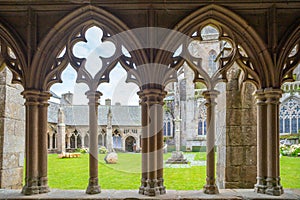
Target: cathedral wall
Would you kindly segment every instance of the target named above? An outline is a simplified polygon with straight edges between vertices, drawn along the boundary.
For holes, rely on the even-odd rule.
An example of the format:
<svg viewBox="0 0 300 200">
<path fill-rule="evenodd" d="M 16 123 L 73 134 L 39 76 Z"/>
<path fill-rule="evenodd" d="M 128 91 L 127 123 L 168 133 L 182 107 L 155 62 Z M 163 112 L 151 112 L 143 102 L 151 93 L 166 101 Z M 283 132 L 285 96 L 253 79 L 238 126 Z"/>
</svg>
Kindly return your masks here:
<svg viewBox="0 0 300 200">
<path fill-rule="evenodd" d="M 20 93 L 22 91 L 22 87 L 18 85 L 14 85 L 10 84 L 12 76 L 9 70 L 5 69 L 0 73 L 0 139 L 0 188 L 11 189 L 16 189 L 22 187 L 23 172 L 24 161 L 25 141 L 25 116 L 24 101 Z"/>
</svg>

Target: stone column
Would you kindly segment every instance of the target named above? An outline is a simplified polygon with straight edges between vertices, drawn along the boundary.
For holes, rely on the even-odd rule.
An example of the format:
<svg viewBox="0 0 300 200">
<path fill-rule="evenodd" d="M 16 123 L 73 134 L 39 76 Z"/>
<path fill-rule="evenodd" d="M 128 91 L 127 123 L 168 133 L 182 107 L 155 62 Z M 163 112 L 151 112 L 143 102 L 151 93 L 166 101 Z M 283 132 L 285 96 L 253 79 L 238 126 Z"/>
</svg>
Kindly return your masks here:
<svg viewBox="0 0 300 200">
<path fill-rule="evenodd" d="M 107 132 L 106 140 L 106 144 L 108 152 L 113 152 L 113 147 L 112 132 L 112 115 L 110 107 L 108 112 L 107 119 L 107 128 L 106 132 Z"/>
<path fill-rule="evenodd" d="M 269 88 L 265 89 L 266 102 L 267 106 L 267 168 L 267 177 L 266 181 L 267 187 L 265 193 L 276 196 L 283 194 L 283 190 L 280 184 L 279 167 L 279 122 L 279 103 L 281 96 L 282 90 L 278 89 Z"/>
<path fill-rule="evenodd" d="M 206 184 L 204 187 L 204 193 L 209 194 L 218 194 L 219 192 L 215 182 L 215 109 L 216 103 L 215 99 L 216 99 L 219 92 L 215 90 L 210 90 L 203 92 L 203 93 L 205 100 L 206 98 L 207 116 L 207 145 L 206 149 L 207 153 L 206 170 Z"/>
<path fill-rule="evenodd" d="M 180 144 L 181 144 L 180 140 L 181 134 L 180 136 L 181 128 L 181 121 L 182 121 L 178 116 L 176 117 L 178 118 L 174 119 L 175 125 L 175 145 L 176 151 L 174 151 L 172 152 L 172 156 L 165 162 L 168 164 L 188 164 L 188 161 L 184 156 L 182 151 L 180 151 Z"/>
<path fill-rule="evenodd" d="M 74 140 L 75 144 L 75 149 L 77 149 L 77 140 L 78 136 L 75 136 L 75 142 Z"/>
<path fill-rule="evenodd" d="M 141 100 L 142 114 L 142 174 L 141 185 L 139 193 L 144 195 L 153 196 L 161 194 L 165 194 L 166 191 L 163 182 L 163 117 L 163 100 L 166 94 L 162 87 L 151 88 L 146 88 L 142 89 L 138 94 Z"/>
<path fill-rule="evenodd" d="M 47 129 L 48 123 L 48 108 L 49 104 L 48 101 L 50 98 L 51 94 L 48 92 L 44 92 L 40 94 L 39 101 L 39 108 L 38 106 L 39 111 L 39 115 L 38 120 L 39 118 L 38 135 L 38 159 L 39 183 L 38 181 L 39 189 L 39 193 L 46 193 L 50 191 L 48 186 L 47 169 L 48 163 L 47 165 L 48 152 L 47 148 L 48 142 L 47 144 L 48 134 L 47 136 L 48 127 Z"/>
<path fill-rule="evenodd" d="M 25 180 L 25 184 L 23 188 L 22 193 L 26 195 L 39 194 L 38 179 L 38 139 L 39 123 L 38 108 L 39 104 L 38 100 L 40 92 L 35 90 L 26 90 L 22 93 L 26 101 L 25 103 L 26 113 L 26 146 L 25 150 L 26 154 L 26 165 Z"/>
<path fill-rule="evenodd" d="M 259 89 L 256 93 L 257 107 L 257 182 L 255 186 L 255 191 L 258 193 L 265 193 L 266 186 L 267 170 L 267 124 L 267 106 L 264 91 L 260 90 Z"/>
<path fill-rule="evenodd" d="M 57 133 L 57 152 L 60 153 L 64 152 L 66 151 L 65 146 L 66 146 L 65 143 L 65 138 L 66 134 L 65 133 L 65 129 L 64 116 L 63 109 L 61 108 L 59 108 L 58 112 L 58 116 Z"/>
<path fill-rule="evenodd" d="M 100 92 L 96 91 L 90 91 L 86 92 L 87 97 L 89 100 L 88 104 L 89 106 L 89 142 L 90 140 L 89 149 L 89 183 L 86 192 L 88 194 L 96 194 L 101 192 L 100 187 L 98 183 L 98 130 L 97 132 L 98 124 L 98 109 L 100 96 L 102 95 Z"/>
<path fill-rule="evenodd" d="M 52 149 L 53 145 L 53 133 L 49 133 L 49 150 L 52 150 L 53 148 Z"/>
<path fill-rule="evenodd" d="M 180 150 L 181 142 L 180 143 L 180 138 L 181 122 L 182 121 L 179 117 L 178 115 L 175 120 L 174 118 L 175 126 L 175 147 L 177 152 L 181 151 Z"/>
<path fill-rule="evenodd" d="M 68 134 L 67 137 L 67 149 L 70 149 L 71 147 L 70 143 L 72 143 L 70 141 L 71 135 Z"/>
</svg>

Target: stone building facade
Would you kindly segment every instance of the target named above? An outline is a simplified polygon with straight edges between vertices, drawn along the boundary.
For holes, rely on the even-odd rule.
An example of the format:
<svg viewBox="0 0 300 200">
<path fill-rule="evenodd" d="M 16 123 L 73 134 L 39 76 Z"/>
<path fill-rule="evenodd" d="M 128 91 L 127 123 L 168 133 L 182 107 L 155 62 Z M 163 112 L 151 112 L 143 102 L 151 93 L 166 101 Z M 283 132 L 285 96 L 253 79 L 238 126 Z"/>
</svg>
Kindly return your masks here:
<svg viewBox="0 0 300 200">
<path fill-rule="evenodd" d="M 67 151 L 73 151 L 79 148 L 89 148 L 89 137 L 88 114 L 88 106 L 84 105 L 73 105 L 73 93 L 67 93 L 62 95 L 59 103 L 49 102 L 50 104 L 48 114 L 48 148 L 49 152 L 54 152 L 59 153 Z M 111 100 L 107 99 L 105 105 L 100 105 L 98 109 L 99 116 L 98 119 L 98 147 L 104 146 L 112 152 L 112 147 L 115 151 L 132 152 L 139 152 L 140 150 L 141 124 L 140 107 L 138 106 L 111 105 Z"/>
</svg>

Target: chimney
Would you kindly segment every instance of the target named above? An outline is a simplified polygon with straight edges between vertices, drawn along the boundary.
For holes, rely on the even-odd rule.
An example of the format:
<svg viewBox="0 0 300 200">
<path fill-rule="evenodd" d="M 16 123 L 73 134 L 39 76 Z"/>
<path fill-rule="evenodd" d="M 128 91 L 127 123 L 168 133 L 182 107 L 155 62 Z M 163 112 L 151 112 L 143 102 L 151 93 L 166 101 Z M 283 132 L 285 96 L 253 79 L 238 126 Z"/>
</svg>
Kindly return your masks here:
<svg viewBox="0 0 300 200">
<path fill-rule="evenodd" d="M 62 94 L 61 103 L 61 105 L 72 105 L 73 103 L 73 93 L 69 92 L 68 93 Z"/>
<path fill-rule="evenodd" d="M 107 106 L 111 106 L 111 99 L 105 99 L 105 105 Z"/>
</svg>

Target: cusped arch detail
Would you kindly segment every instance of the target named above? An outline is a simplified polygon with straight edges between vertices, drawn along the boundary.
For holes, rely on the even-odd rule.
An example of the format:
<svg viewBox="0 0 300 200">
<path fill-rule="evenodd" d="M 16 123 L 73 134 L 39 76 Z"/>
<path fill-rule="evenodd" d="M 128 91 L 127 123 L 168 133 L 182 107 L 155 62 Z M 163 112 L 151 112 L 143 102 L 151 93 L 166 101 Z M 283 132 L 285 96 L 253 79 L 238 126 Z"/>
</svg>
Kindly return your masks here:
<svg viewBox="0 0 300 200">
<path fill-rule="evenodd" d="M 264 42 L 254 29 L 241 17 L 230 10 L 224 7 L 215 4 L 211 4 L 197 10 L 186 17 L 177 24 L 173 29 L 186 35 L 190 36 L 200 27 L 202 28 L 208 25 L 212 25 L 217 27 L 223 29 L 224 32 L 229 32 L 233 33 L 234 38 L 231 38 L 238 43 L 238 45 L 242 46 L 247 53 L 249 57 L 253 63 L 254 70 L 257 76 L 255 78 L 257 79 L 255 84 L 258 88 L 262 88 L 271 87 L 274 83 L 274 65 L 272 59 Z M 252 75 L 256 75 L 253 72 Z M 252 71 L 249 70 L 247 73 Z"/>
<path fill-rule="evenodd" d="M 54 62 L 57 56 L 62 50 L 66 44 L 67 39 L 78 32 L 79 34 L 84 27 L 90 27 L 95 26 L 105 29 L 102 31 L 109 33 L 108 35 L 111 36 L 129 30 L 128 26 L 115 16 L 107 11 L 98 7 L 90 5 L 78 9 L 69 14 L 58 22 L 45 37 L 39 46 L 33 60 L 33 67 L 36 69 L 32 71 L 31 77 L 39 77 L 39 80 L 36 80 L 31 83 L 33 88 L 38 88 L 42 90 L 47 90 L 55 83 L 61 82 L 60 76 L 66 65 L 62 68 L 56 69 L 55 70 L 51 69 Z M 136 43 L 137 41 L 133 35 L 128 34 L 127 36 L 129 37 L 128 41 L 123 41 L 125 47 L 126 44 L 140 46 Z M 49 80 L 49 76 L 53 76 L 54 74 L 58 79 L 54 81 Z"/>
<path fill-rule="evenodd" d="M 13 75 L 12 83 L 16 83 L 21 84 L 25 89 L 26 85 L 26 80 L 27 62 L 25 54 L 25 46 L 21 39 L 15 31 L 10 27 L 1 21 L 0 24 L 0 44 L 1 48 L 0 57 L 0 71 L 3 71 L 2 70 L 5 65 L 9 68 Z M 15 55 L 16 58 L 13 58 L 9 55 L 8 48 L 12 48 L 11 49 Z"/>
<path fill-rule="evenodd" d="M 280 87 L 284 82 L 293 81 L 292 73 L 293 71 L 297 66 L 300 61 L 300 20 L 293 24 L 295 24 L 296 25 L 290 27 L 290 28 L 285 34 L 281 40 L 280 44 L 278 46 L 278 53 L 276 70 L 277 74 L 276 75 L 276 79 L 278 87 Z M 289 58 L 289 54 L 290 54 L 292 50 L 298 43 L 298 52 L 291 58 Z M 288 62 L 289 66 L 285 66 Z"/>
</svg>

